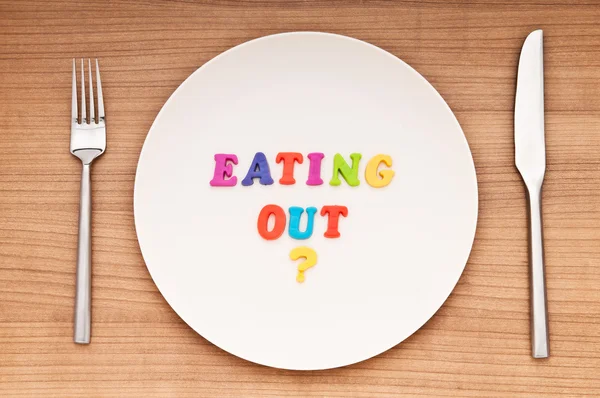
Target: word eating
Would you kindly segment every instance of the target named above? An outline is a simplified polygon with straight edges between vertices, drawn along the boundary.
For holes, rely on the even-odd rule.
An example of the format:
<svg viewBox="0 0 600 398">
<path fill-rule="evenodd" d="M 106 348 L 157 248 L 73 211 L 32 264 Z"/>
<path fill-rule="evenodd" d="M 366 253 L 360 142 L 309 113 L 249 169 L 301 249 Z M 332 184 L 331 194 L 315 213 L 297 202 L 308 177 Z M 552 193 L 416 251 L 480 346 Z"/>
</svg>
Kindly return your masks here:
<svg viewBox="0 0 600 398">
<path fill-rule="evenodd" d="M 360 181 L 358 177 L 359 165 L 362 156 L 359 152 L 350 154 L 351 165 L 348 164 L 341 154 L 336 153 L 333 158 L 333 173 L 329 183 L 332 187 L 341 185 L 340 174 L 347 184 L 353 187 L 360 185 Z M 238 157 L 234 154 L 226 154 L 220 153 L 214 155 L 215 164 L 214 175 L 209 184 L 214 187 L 232 187 L 237 185 L 238 177 L 233 175 L 233 166 L 238 164 Z M 384 164 L 388 167 L 392 167 L 392 158 L 388 155 L 379 154 L 371 158 L 367 164 L 364 175 L 367 182 L 371 187 L 380 188 L 387 186 L 391 181 L 395 173 L 390 169 L 379 170 L 380 165 Z M 254 179 L 258 179 L 260 185 L 271 185 L 275 182 L 272 177 L 268 161 L 264 153 L 257 152 L 245 176 L 241 182 L 241 186 L 250 186 L 254 184 Z M 294 167 L 296 163 L 303 164 L 304 159 L 302 153 L 292 152 L 279 152 L 274 162 L 283 164 L 282 176 L 279 180 L 280 185 L 293 185 L 297 182 L 294 177 Z M 309 164 L 308 177 L 306 184 L 312 186 L 318 186 L 324 184 L 321 175 L 321 165 L 325 155 L 319 152 L 308 153 Z"/>
</svg>

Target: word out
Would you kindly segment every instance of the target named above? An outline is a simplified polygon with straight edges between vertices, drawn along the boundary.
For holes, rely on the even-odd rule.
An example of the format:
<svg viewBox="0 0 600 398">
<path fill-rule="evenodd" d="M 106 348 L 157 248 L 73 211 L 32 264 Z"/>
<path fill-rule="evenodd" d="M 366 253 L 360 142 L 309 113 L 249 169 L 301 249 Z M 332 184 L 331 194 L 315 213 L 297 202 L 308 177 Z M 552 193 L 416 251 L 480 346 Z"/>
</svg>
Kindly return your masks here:
<svg viewBox="0 0 600 398">
<path fill-rule="evenodd" d="M 287 222 L 287 218 L 283 209 L 279 205 L 270 204 L 263 207 L 259 214 L 257 222 L 257 227 L 259 235 L 266 240 L 275 240 L 282 236 L 285 230 Z M 291 238 L 299 240 L 304 240 L 312 237 L 314 226 L 314 219 L 317 212 L 317 207 L 307 207 L 306 211 L 308 219 L 305 231 L 300 231 L 300 219 L 305 210 L 300 207 L 291 207 L 288 209 L 290 218 L 288 229 L 288 233 Z M 348 217 L 348 207 L 335 205 L 333 206 L 323 206 L 320 212 L 321 216 L 328 217 L 327 228 L 323 236 L 327 238 L 336 238 L 340 237 L 340 233 L 338 229 L 339 221 L 339 216 Z M 268 227 L 270 217 L 273 217 L 274 221 L 273 227 L 270 231 Z"/>
</svg>

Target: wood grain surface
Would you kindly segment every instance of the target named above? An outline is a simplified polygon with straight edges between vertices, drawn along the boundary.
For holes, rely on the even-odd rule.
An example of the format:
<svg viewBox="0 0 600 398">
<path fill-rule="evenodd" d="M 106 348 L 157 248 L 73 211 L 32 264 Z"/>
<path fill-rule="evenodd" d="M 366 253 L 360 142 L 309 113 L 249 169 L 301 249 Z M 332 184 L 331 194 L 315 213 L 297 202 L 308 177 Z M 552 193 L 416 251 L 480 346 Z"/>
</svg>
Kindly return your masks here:
<svg viewBox="0 0 600 398">
<path fill-rule="evenodd" d="M 303 1 L 299 0 L 127 1 L 0 0 L 0 396 L 195 397 L 279 397 L 504 396 L 511 397 L 600 396 L 600 5 L 597 1 L 529 0 L 524 2 L 466 1 Z M 133 184 L 139 152 L 154 117 L 175 88 L 197 68 L 227 48 L 263 35 L 296 30 L 326 31 L 348 35 L 373 43 L 407 61 L 433 84 L 457 115 L 473 151 L 480 191 L 480 213 L 475 244 L 464 274 L 449 300 L 421 330 L 392 350 L 364 362 L 334 370 L 309 372 L 282 371 L 255 365 L 221 351 L 186 326 L 165 302 L 147 273 L 135 235 L 132 206 Z M 512 120 L 518 53 L 526 35 L 537 27 L 545 30 L 547 165 L 544 199 L 545 242 L 552 358 L 534 361 L 530 356 L 525 192 L 514 165 Z M 72 333 L 80 164 L 69 152 L 71 57 L 100 57 L 109 129 L 108 150 L 93 168 L 93 338 L 89 347 L 72 344 Z"/>
</svg>

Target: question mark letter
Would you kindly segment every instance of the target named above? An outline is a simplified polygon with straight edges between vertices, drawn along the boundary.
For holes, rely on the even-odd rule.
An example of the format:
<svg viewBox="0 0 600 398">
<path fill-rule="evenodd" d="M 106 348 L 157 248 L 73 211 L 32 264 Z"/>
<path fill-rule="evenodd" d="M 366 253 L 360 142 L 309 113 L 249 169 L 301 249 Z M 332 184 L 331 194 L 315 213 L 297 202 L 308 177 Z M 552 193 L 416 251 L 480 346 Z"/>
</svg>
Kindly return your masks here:
<svg viewBox="0 0 600 398">
<path fill-rule="evenodd" d="M 302 283 L 305 279 L 304 272 L 315 265 L 317 261 L 317 256 L 316 252 L 312 249 L 308 247 L 304 246 L 300 246 L 293 249 L 290 253 L 290 259 L 294 261 L 304 257 L 305 260 L 298 265 L 298 273 L 296 279 L 297 282 Z"/>
</svg>

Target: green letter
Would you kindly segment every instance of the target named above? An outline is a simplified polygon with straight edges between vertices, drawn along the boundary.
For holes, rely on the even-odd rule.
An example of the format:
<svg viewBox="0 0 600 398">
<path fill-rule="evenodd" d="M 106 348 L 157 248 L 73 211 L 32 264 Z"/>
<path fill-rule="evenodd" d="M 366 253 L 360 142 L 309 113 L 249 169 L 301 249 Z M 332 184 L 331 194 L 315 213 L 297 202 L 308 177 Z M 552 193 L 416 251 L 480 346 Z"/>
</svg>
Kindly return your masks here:
<svg viewBox="0 0 600 398">
<path fill-rule="evenodd" d="M 360 153 L 353 153 L 349 156 L 352 160 L 352 167 L 349 166 L 341 155 L 338 153 L 334 155 L 333 167 L 333 175 L 329 185 L 335 186 L 339 186 L 341 183 L 339 177 L 340 172 L 345 181 L 351 186 L 357 186 L 361 183 L 358 178 L 358 170 L 359 162 L 362 156 Z"/>
</svg>

